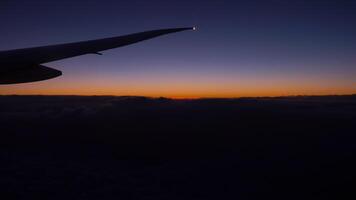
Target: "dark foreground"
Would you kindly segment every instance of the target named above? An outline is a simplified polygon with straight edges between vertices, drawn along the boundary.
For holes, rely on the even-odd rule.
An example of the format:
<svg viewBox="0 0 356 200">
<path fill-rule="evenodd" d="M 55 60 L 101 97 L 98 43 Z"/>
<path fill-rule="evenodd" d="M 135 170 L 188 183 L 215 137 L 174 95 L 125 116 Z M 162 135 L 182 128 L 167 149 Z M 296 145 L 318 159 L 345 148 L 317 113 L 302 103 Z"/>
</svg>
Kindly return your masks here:
<svg viewBox="0 0 356 200">
<path fill-rule="evenodd" d="M 92 97 L 0 96 L 0 191 L 1 199 L 266 199 L 270 197 L 284 199 L 354 199 L 356 192 L 356 96 L 302 97 L 281 98 L 193 100 L 177 101 L 166 99 L 152 99 L 136 97 Z"/>
</svg>

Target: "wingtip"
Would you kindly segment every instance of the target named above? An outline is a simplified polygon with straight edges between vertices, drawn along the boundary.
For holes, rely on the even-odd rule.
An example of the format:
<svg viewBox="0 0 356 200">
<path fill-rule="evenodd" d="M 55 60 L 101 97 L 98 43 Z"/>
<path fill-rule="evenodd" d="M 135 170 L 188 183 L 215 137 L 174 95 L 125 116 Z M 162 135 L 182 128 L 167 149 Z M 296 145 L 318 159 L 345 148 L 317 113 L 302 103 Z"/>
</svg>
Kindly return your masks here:
<svg viewBox="0 0 356 200">
<path fill-rule="evenodd" d="M 164 31 L 166 33 L 171 33 L 175 32 L 188 31 L 190 30 L 195 31 L 197 30 L 196 26 L 192 27 L 187 27 L 175 28 L 165 29 L 155 30 L 158 31 Z"/>
<path fill-rule="evenodd" d="M 184 30 L 193 30 L 193 31 L 197 30 L 197 27 L 195 26 L 191 27 L 181 28 Z"/>
<path fill-rule="evenodd" d="M 180 31 L 190 31 L 188 30 L 196 31 L 197 29 L 197 27 L 196 26 L 192 26 L 192 27 L 176 28 L 175 30 Z"/>
</svg>

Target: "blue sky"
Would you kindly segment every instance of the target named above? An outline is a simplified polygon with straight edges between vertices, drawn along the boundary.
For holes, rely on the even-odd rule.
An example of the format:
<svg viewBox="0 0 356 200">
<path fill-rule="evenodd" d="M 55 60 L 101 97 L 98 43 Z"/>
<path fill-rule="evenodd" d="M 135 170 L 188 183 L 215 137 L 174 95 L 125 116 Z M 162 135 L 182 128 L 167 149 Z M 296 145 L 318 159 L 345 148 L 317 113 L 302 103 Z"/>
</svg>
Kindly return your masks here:
<svg viewBox="0 0 356 200">
<path fill-rule="evenodd" d="M 20 48 L 101 38 L 161 28 L 197 26 L 199 31 L 180 33 L 105 52 L 103 56 L 89 55 L 51 63 L 46 65 L 63 71 L 63 76 L 49 81 L 0 87 L 0 94 L 86 94 L 135 95 L 185 97 L 200 97 L 267 96 L 310 94 L 343 94 L 356 92 L 356 74 L 355 59 L 356 41 L 355 14 L 356 3 L 352 1 L 223 1 L 63 1 L 30 1 L 26 2 L 13 0 L 0 2 L 0 13 L 1 29 L 0 50 Z"/>
</svg>

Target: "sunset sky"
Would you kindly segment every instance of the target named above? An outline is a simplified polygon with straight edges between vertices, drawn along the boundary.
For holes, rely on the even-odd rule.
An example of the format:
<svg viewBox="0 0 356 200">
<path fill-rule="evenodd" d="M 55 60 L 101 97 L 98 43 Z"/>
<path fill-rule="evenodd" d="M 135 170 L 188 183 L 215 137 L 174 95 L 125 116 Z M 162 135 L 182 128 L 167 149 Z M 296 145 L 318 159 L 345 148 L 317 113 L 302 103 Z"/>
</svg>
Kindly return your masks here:
<svg viewBox="0 0 356 200">
<path fill-rule="evenodd" d="M 198 26 L 197 32 L 189 31 L 165 36 L 129 46 L 102 52 L 104 56 L 88 55 L 45 64 L 45 65 L 63 71 L 63 76 L 48 81 L 11 85 L 0 85 L 0 94 L 39 94 L 62 95 L 116 95 L 161 96 L 179 98 L 304 95 L 351 94 L 356 93 L 356 1 L 303 0 L 289 1 L 274 0 L 254 1 L 224 1 L 220 0 L 180 1 L 161 0 L 143 1 L 134 0 L 126 1 L 64 1 L 33 1 L 1 0 L 0 5 L 0 51 L 5 50 L 102 38 L 149 30 L 165 28 Z"/>
</svg>

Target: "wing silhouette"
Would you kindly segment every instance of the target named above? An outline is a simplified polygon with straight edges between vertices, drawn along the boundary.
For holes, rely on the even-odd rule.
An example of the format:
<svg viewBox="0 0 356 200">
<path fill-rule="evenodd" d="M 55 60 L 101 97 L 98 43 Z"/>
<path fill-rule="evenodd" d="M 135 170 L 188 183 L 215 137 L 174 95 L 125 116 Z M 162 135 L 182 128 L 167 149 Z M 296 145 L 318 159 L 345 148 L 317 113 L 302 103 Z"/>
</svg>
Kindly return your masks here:
<svg viewBox="0 0 356 200">
<path fill-rule="evenodd" d="M 61 71 L 46 67 L 40 64 L 87 54 L 98 54 L 102 51 L 120 47 L 132 44 L 167 34 L 188 30 L 194 30 L 194 28 L 174 28 L 172 29 L 162 29 L 143 32 L 127 35 L 115 37 L 93 40 L 72 43 L 53 45 L 5 51 L 0 51 L 0 84 L 8 84 L 32 82 L 50 79 L 62 75 Z"/>
</svg>

